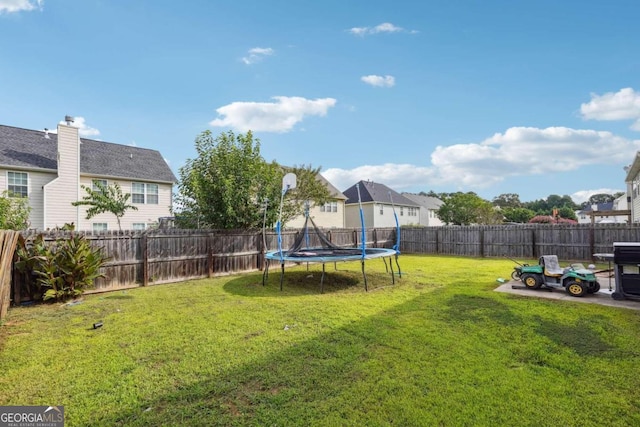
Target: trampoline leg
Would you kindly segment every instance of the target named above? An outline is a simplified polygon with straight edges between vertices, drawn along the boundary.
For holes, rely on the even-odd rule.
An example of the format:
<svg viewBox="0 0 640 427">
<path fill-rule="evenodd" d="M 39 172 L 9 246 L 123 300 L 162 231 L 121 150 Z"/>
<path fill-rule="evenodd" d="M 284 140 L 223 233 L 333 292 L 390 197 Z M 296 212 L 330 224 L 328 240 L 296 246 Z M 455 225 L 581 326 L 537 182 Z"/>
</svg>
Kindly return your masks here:
<svg viewBox="0 0 640 427">
<path fill-rule="evenodd" d="M 321 293 L 323 293 L 323 285 L 325 274 L 325 265 L 323 262 L 322 267 L 321 285 Z"/>
<path fill-rule="evenodd" d="M 365 287 L 365 291 L 368 291 L 367 277 L 365 271 L 365 263 L 363 259 L 361 262 L 362 270 L 364 281 Z"/>
<path fill-rule="evenodd" d="M 393 268 L 392 260 L 390 259 L 389 265 L 390 267 L 392 279 L 392 283 L 394 286 L 395 282 L 395 276 Z"/>
<path fill-rule="evenodd" d="M 396 253 L 395 258 L 396 264 L 398 268 L 398 275 L 400 279 L 402 276 L 401 270 L 398 262 L 398 256 Z"/>
<path fill-rule="evenodd" d="M 284 264 L 281 264 L 281 268 L 280 285 L 280 291 L 282 291 L 283 287 L 284 268 Z"/>
<path fill-rule="evenodd" d="M 386 259 L 383 257 L 382 259 L 385 265 L 385 270 L 388 274 L 389 270 L 389 269 L 386 262 Z"/>
<path fill-rule="evenodd" d="M 265 263 L 265 267 L 263 272 L 262 285 L 265 286 L 265 285 L 268 280 L 269 265 L 269 261 L 267 260 Z"/>
</svg>

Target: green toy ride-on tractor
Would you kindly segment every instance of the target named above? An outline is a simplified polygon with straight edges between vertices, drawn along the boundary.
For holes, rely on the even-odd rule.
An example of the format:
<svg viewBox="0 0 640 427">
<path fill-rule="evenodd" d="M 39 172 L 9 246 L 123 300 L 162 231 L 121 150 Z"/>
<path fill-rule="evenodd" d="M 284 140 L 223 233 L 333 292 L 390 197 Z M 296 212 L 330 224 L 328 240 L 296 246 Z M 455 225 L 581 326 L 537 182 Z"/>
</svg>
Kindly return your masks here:
<svg viewBox="0 0 640 427">
<path fill-rule="evenodd" d="M 521 265 L 514 268 L 512 278 L 519 278 L 528 289 L 539 289 L 544 286 L 550 288 L 564 288 L 570 296 L 580 297 L 588 293 L 595 293 L 600 290 L 600 286 L 592 270 L 586 269 L 580 264 L 574 264 L 563 269 L 559 265 L 557 255 L 546 255 L 540 257 L 538 265 Z"/>
</svg>

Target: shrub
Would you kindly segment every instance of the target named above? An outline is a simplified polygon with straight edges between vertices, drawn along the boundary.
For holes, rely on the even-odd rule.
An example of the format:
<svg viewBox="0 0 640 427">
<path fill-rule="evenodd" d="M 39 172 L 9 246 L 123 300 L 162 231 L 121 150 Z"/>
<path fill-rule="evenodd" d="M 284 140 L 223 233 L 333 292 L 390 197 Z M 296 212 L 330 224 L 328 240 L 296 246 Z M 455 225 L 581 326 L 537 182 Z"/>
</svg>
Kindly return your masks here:
<svg viewBox="0 0 640 427">
<path fill-rule="evenodd" d="M 50 299 L 63 300 L 81 295 L 86 288 L 92 287 L 96 278 L 103 276 L 99 271 L 106 261 L 100 248 L 93 249 L 86 238 L 77 234 L 65 239 L 59 239 L 49 245 L 45 243 L 44 238 L 41 234 L 31 240 L 22 242 L 17 249 L 18 261 L 15 266 L 19 271 L 25 273 L 28 279 L 35 283 L 45 301 Z"/>
<path fill-rule="evenodd" d="M 559 217 L 557 219 L 552 216 L 548 215 L 538 215 L 529 220 L 529 223 L 535 223 L 558 224 L 577 224 L 577 221 L 570 219 Z"/>
</svg>

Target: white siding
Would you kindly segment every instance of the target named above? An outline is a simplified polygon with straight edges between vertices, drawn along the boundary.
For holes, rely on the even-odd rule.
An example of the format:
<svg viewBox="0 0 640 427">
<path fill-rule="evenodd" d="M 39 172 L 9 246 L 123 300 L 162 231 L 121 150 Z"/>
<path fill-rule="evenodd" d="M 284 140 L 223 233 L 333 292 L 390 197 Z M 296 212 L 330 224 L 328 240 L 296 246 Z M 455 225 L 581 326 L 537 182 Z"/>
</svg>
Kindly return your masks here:
<svg viewBox="0 0 640 427">
<path fill-rule="evenodd" d="M 60 227 L 67 223 L 79 224 L 78 208 L 70 204 L 77 200 L 79 189 L 79 158 L 80 142 L 77 128 L 61 124 L 58 127 L 58 177 L 45 185 L 44 190 L 44 221 L 43 228 L 51 228 Z"/>
<path fill-rule="evenodd" d="M 318 227 L 327 228 L 345 228 L 345 209 L 344 200 L 335 199 L 330 201 L 337 203 L 337 212 L 321 212 L 320 207 L 318 206 L 312 206 L 309 211 L 309 215 Z M 286 228 L 301 228 L 304 224 L 305 219 L 303 214 L 286 223 Z"/>
<path fill-rule="evenodd" d="M 55 178 L 56 174 L 53 172 L 49 173 L 40 171 L 36 172 L 9 168 L 7 169 L 0 169 L 0 193 L 8 190 L 7 175 L 7 171 L 26 172 L 28 176 L 28 196 L 31 209 L 29 220 L 30 224 L 30 228 L 42 229 L 44 216 L 43 209 L 43 186 Z"/>
<path fill-rule="evenodd" d="M 396 227 L 393 206 L 390 204 L 370 203 L 363 203 L 363 212 L 365 220 L 365 228 L 377 228 Z M 345 220 L 347 228 L 361 228 L 361 223 L 358 204 L 345 205 Z M 415 216 L 408 216 L 408 206 L 402 206 L 403 210 L 403 215 L 401 215 L 400 206 L 395 206 L 395 211 L 398 218 L 398 222 L 400 226 L 405 225 L 418 224 L 419 220 L 419 214 Z M 380 206 L 383 205 L 383 213 L 380 215 Z"/>
<path fill-rule="evenodd" d="M 170 209 L 172 202 L 172 186 L 169 184 L 158 184 L 158 204 L 140 204 L 132 203 L 130 197 L 128 203 L 138 208 L 138 210 L 128 210 L 121 220 L 121 226 L 123 230 L 128 230 L 132 229 L 134 223 L 156 224 L 159 217 L 166 217 L 171 215 Z M 103 213 L 95 216 L 88 220 L 86 218 L 86 206 L 80 206 L 80 220 L 76 229 L 81 230 L 92 230 L 92 223 L 107 223 L 109 230 L 118 230 L 117 219 L 112 213 Z M 131 193 L 131 186 L 132 182 L 144 182 L 146 181 L 117 180 L 109 179 L 104 177 L 88 176 L 83 175 L 80 180 L 80 184 L 87 187 L 91 187 L 93 179 L 106 179 L 109 186 L 118 183 L 123 193 Z M 81 190 L 80 199 L 86 194 L 86 190 Z"/>
</svg>

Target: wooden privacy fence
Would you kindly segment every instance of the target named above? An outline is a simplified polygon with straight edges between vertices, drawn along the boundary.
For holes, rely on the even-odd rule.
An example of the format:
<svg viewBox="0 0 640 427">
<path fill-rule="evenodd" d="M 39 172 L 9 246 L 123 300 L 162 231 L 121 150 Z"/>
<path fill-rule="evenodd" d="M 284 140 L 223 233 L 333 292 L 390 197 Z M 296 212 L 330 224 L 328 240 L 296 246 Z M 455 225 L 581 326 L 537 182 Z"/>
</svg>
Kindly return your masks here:
<svg viewBox="0 0 640 427">
<path fill-rule="evenodd" d="M 79 232 L 87 238 L 92 246 L 101 248 L 108 260 L 101 271 L 105 277 L 97 279 L 93 291 L 101 291 L 121 289 L 129 287 L 182 281 L 190 279 L 202 278 L 231 273 L 260 270 L 264 268 L 264 252 L 277 249 L 277 235 L 273 232 L 267 232 L 264 237 L 261 230 L 174 230 L 156 230 L 145 232 L 108 232 L 96 234 Z M 357 229 L 333 229 L 325 232 L 333 244 L 344 247 L 355 247 L 361 244 L 361 231 Z M 366 246 L 371 247 L 391 247 L 395 242 L 395 228 L 366 229 Z M 285 251 L 294 241 L 299 230 L 287 230 L 282 232 L 282 246 Z M 22 284 L 18 283 L 13 286 L 14 292 L 13 299 L 16 304 L 26 299 Z M 43 234 L 46 243 L 69 236 L 72 232 L 52 232 Z M 320 245 L 316 235 L 309 234 L 309 243 L 311 247 Z M 25 239 L 35 233 L 24 233 Z M 20 280 L 18 275 L 13 280 Z"/>
<path fill-rule="evenodd" d="M 19 236 L 19 232 L 8 230 L 0 230 L 0 321 L 4 318 L 9 307 L 11 290 L 11 273 L 16 244 Z"/>
<path fill-rule="evenodd" d="M 640 242 L 640 224 L 580 224 L 570 225 L 548 224 L 523 224 L 519 225 L 476 226 L 450 226 L 401 229 L 401 248 L 402 252 L 482 257 L 496 257 L 507 256 L 523 259 L 536 259 L 541 255 L 554 254 L 563 260 L 593 261 L 593 253 L 613 253 L 613 242 Z"/>
<path fill-rule="evenodd" d="M 115 290 L 129 287 L 181 281 L 230 273 L 260 270 L 264 268 L 264 252 L 277 249 L 277 235 L 268 231 L 264 237 L 260 230 L 154 230 L 145 232 L 129 232 L 83 233 L 93 247 L 101 247 L 108 260 L 102 271 L 105 277 L 96 280 L 95 291 Z M 613 242 L 620 241 L 640 242 L 640 225 L 612 224 L 549 225 L 544 224 L 477 226 L 450 226 L 401 229 L 401 252 L 482 257 L 500 257 L 505 255 L 520 259 L 535 259 L 544 254 L 556 254 L 562 260 L 592 261 L 594 253 L 611 253 Z M 366 229 L 366 247 L 390 247 L 396 243 L 395 228 Z M 361 229 L 332 229 L 325 232 L 334 244 L 344 247 L 358 247 L 361 243 Z M 285 250 L 292 244 L 300 230 L 285 230 L 282 234 L 282 246 Z M 14 282 L 13 299 L 16 304 L 25 298 L 23 285 Z M 46 242 L 68 236 L 70 232 L 51 232 L 44 235 Z M 317 236 L 309 234 L 309 247 L 318 246 Z M 6 302 L 3 295 L 0 291 L 0 301 Z M 19 276 L 14 274 L 14 280 L 19 280 Z"/>
</svg>

